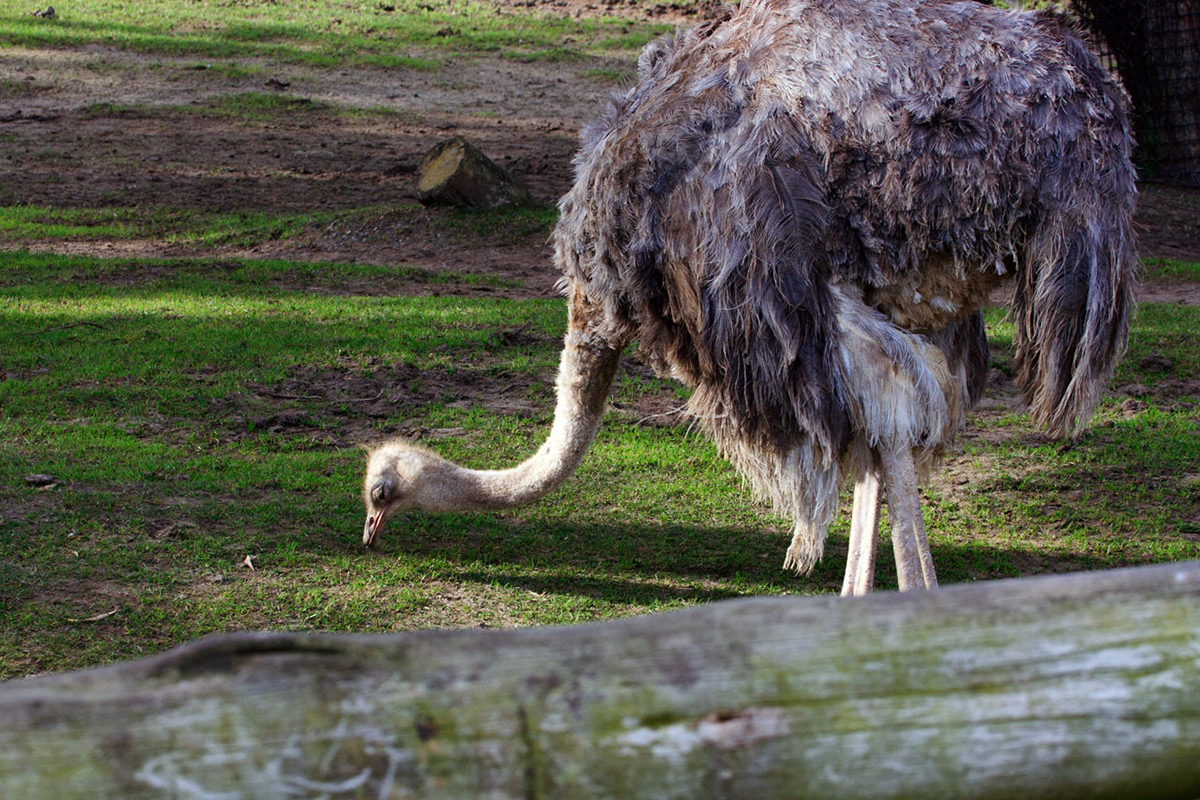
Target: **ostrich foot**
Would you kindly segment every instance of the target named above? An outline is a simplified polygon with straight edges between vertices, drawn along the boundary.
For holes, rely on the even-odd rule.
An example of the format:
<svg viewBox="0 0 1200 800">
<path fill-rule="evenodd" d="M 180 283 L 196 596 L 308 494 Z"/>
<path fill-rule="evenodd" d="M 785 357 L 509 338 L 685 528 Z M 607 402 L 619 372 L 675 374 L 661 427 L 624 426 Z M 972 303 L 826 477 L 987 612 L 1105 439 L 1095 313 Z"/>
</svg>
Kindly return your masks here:
<svg viewBox="0 0 1200 800">
<path fill-rule="evenodd" d="M 907 445 L 893 448 L 879 448 L 879 454 L 887 490 L 887 500 L 900 590 L 931 589 L 937 587 L 937 582 L 922 515 L 917 487 L 916 472 L 911 450 Z"/>
<path fill-rule="evenodd" d="M 873 589 L 878 521 L 882 486 L 877 465 L 861 472 L 856 482 L 847 564 L 841 595 L 846 596 L 867 594 Z"/>
</svg>

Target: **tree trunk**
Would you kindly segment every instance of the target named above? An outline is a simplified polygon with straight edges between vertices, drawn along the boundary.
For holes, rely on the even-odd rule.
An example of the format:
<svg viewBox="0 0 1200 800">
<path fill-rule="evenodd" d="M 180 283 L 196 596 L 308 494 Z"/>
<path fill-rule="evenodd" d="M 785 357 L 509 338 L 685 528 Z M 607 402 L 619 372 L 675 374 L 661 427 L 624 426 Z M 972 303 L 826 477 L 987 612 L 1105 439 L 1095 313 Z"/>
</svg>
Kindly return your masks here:
<svg viewBox="0 0 1200 800">
<path fill-rule="evenodd" d="M 789 797 L 1200 797 L 1200 561 L 1107 572 L 954 586 L 934 592 L 849 598 L 752 598 L 600 625 L 509 631 L 428 632 L 375 637 L 277 633 L 216 636 L 137 663 L 0 684 L 0 797 L 205 797 L 778 798 Z"/>
</svg>

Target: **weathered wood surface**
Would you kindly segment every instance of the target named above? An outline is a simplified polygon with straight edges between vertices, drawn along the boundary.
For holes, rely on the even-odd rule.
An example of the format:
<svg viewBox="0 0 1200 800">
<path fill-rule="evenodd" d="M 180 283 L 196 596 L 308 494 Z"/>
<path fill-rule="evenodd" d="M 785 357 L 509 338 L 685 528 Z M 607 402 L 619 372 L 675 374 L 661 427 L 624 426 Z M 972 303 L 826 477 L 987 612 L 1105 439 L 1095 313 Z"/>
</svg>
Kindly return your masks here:
<svg viewBox="0 0 1200 800">
<path fill-rule="evenodd" d="M 620 622 L 558 629 L 434 632 L 373 637 L 294 634 L 232 635 L 210 638 L 145 661 L 0 685 L 0 796 L 8 798 L 127 797 L 227 798 L 364 797 L 620 798 L 783 797 L 1200 797 L 1200 562 L 952 587 L 933 593 L 859 598 L 747 599 Z"/>
</svg>

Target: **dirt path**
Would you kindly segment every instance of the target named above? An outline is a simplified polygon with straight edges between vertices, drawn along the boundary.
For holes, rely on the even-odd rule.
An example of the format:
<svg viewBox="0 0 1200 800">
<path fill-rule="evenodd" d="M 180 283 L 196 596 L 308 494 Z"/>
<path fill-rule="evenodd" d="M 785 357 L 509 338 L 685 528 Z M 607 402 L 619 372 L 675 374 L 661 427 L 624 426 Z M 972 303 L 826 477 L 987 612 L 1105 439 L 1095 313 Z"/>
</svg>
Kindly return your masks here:
<svg viewBox="0 0 1200 800">
<path fill-rule="evenodd" d="M 540 201 L 552 203 L 568 188 L 578 131 L 620 79 L 633 76 L 632 58 L 588 57 L 566 62 L 527 62 L 495 58 L 452 59 L 433 70 L 321 69 L 247 61 L 209 65 L 195 59 L 151 57 L 105 48 L 33 51 L 9 48 L 0 60 L 0 149 L 0 203 L 61 207 L 138 206 L 233 212 L 298 213 L 413 203 L 413 174 L 425 150 L 450 134 L 467 136 L 528 186 Z M 204 254 L 412 265 L 433 272 L 449 271 L 494 275 L 520 284 L 501 291 L 512 296 L 554 294 L 555 276 L 543 230 L 492 237 L 447 234 L 437 212 L 410 210 L 365 220 L 341 221 L 297 237 L 246 248 L 209 248 Z M 1149 184 L 1144 188 L 1138 222 L 1145 255 L 1200 261 L 1200 194 Z M 195 255 L 198 249 L 156 241 L 18 242 L 36 249 L 107 255 Z M 1200 286 L 1151 283 L 1143 299 L 1200 304 Z M 593 4 L 551 3 L 547 6 L 572 15 L 597 13 Z M 674 8 L 666 3 L 650 14 L 670 18 Z M 451 291 L 488 292 L 495 287 L 463 286 Z M 265 110 L 263 95 L 275 101 Z"/>
</svg>

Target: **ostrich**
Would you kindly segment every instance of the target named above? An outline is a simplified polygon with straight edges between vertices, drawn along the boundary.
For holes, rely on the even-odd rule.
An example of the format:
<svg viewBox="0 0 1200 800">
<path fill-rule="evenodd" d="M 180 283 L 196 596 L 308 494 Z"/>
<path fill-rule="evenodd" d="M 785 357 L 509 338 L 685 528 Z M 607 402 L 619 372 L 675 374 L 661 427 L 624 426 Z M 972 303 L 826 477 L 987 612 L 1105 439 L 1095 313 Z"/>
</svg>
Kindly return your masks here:
<svg viewBox="0 0 1200 800">
<path fill-rule="evenodd" d="M 570 308 L 552 431 L 537 453 L 513 469 L 478 472 L 401 441 L 383 444 L 368 457 L 364 543 L 371 546 L 390 513 L 410 507 L 434 511 L 499 509 L 538 500 L 566 479 L 579 465 L 599 425 L 622 348 L 634 339 L 657 368 L 694 388 L 687 409 L 761 496 L 794 522 L 783 568 L 807 574 L 821 557 L 843 482 L 855 481 L 849 556 L 842 593 L 867 593 L 873 582 L 879 503 L 887 499 L 900 590 L 937 586 L 916 489 L 984 389 L 988 354 L 980 307 L 995 286 L 1012 280 L 1016 380 L 1034 420 L 1055 437 L 1075 437 L 1086 422 L 1125 345 L 1135 292 L 1134 183 L 1126 96 L 1063 17 L 1047 12 L 1004 11 L 976 2 L 877 0 L 746 0 L 724 17 L 651 43 L 639 57 L 637 78 L 582 135 L 574 186 L 562 200 L 553 242 Z"/>
</svg>

